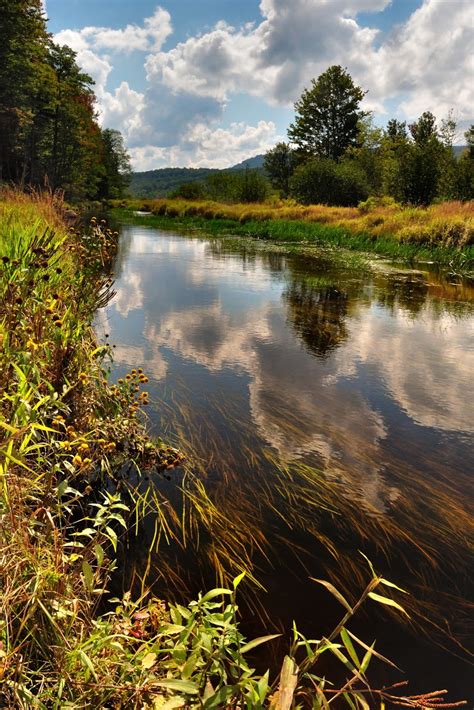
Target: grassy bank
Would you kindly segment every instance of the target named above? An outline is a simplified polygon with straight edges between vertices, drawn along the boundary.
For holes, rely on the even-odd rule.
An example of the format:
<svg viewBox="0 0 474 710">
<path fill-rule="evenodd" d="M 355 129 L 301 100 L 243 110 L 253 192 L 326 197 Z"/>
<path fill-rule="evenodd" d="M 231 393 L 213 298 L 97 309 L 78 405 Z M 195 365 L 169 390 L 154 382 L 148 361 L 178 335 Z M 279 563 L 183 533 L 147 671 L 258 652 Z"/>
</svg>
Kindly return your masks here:
<svg viewBox="0 0 474 710">
<path fill-rule="evenodd" d="M 215 589 L 184 606 L 164 603 L 144 593 L 137 599 L 126 593 L 122 599 L 108 600 L 106 589 L 115 567 L 116 552 L 122 538 L 139 532 L 141 520 L 152 510 L 160 512 L 160 502 L 151 486 L 137 487 L 136 475 L 148 470 L 169 472 L 182 461 L 179 452 L 158 441 L 150 441 L 139 412 L 148 403 L 147 374 L 135 369 L 114 385 L 108 379 L 107 360 L 111 350 L 97 343 L 91 326 L 95 314 L 113 294 L 109 272 L 119 236 L 94 219 L 85 231 L 65 227 L 60 201 L 5 192 L 0 198 L 0 391 L 0 706 L 7 708 L 265 708 L 326 708 L 340 699 L 357 708 L 401 702 L 410 707 L 439 707 L 444 694 L 400 698 L 403 688 L 371 691 L 366 679 L 367 667 L 377 652 L 346 629 L 350 619 L 368 597 L 401 611 L 400 605 L 387 595 L 394 586 L 373 573 L 359 599 L 350 603 L 326 584 L 345 609 L 341 622 L 327 638 L 309 642 L 296 631 L 278 678 L 256 673 L 248 664 L 248 653 L 271 636 L 246 642 L 238 630 L 236 590 L 244 575 L 239 575 L 229 589 Z M 317 664 L 322 655 L 330 654 L 345 667 L 347 681 L 340 690 L 318 678 Z M 159 513 L 157 520 L 172 538 L 171 525 Z M 133 480 L 126 475 L 130 462 L 136 463 Z"/>
<path fill-rule="evenodd" d="M 165 226 L 170 224 L 170 218 L 189 229 L 203 229 L 210 234 L 230 234 L 274 241 L 323 245 L 370 252 L 399 259 L 432 261 L 468 271 L 474 267 L 474 204 L 457 202 L 445 203 L 425 208 L 409 208 L 370 199 L 357 208 L 338 208 L 319 205 L 307 207 L 285 203 L 249 205 L 235 204 L 230 205 L 211 202 L 193 202 L 181 200 L 131 200 L 114 204 L 118 216 L 124 220 L 131 211 L 151 211 L 151 216 L 139 218 L 151 224 Z"/>
</svg>

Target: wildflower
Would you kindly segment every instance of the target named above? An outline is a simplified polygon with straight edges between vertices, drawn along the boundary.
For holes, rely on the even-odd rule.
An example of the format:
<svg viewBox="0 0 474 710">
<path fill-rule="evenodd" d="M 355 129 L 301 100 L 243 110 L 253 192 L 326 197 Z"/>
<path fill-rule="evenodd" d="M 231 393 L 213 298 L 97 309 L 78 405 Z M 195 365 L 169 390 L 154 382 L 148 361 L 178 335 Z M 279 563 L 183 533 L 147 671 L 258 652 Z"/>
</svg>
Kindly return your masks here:
<svg viewBox="0 0 474 710">
<path fill-rule="evenodd" d="M 91 465 L 92 461 L 90 458 L 84 458 L 82 462 L 82 467 L 86 467 L 90 465 Z"/>
<path fill-rule="evenodd" d="M 79 375 L 79 379 L 83 384 L 86 382 L 87 382 L 88 377 L 86 373 L 82 372 Z"/>
<path fill-rule="evenodd" d="M 83 463 L 82 457 L 80 455 L 76 454 L 73 458 L 72 461 L 73 465 L 78 466 L 76 467 L 81 467 Z"/>
<path fill-rule="evenodd" d="M 72 450 L 71 449 L 71 443 L 68 441 L 63 441 L 61 442 L 60 443 L 60 447 L 65 450 L 68 451 Z"/>
<path fill-rule="evenodd" d="M 79 451 L 88 451 L 90 447 L 89 446 L 87 443 L 82 443 L 79 447 Z"/>
<path fill-rule="evenodd" d="M 105 445 L 107 443 L 105 439 L 103 438 L 99 438 L 96 443 L 101 446 Z"/>
<path fill-rule="evenodd" d="M 58 327 L 61 327 L 63 323 L 61 319 L 57 319 L 55 320 L 54 321 L 54 325 Z"/>
<path fill-rule="evenodd" d="M 38 343 L 37 343 L 32 339 L 31 338 L 27 341 L 26 346 L 27 348 L 32 350 L 35 351 L 40 347 Z"/>
<path fill-rule="evenodd" d="M 109 442 L 106 447 L 107 449 L 111 451 L 116 449 L 116 445 L 115 442 Z"/>
<path fill-rule="evenodd" d="M 118 384 L 123 384 L 124 382 L 125 381 L 121 378 L 119 379 L 118 380 Z"/>
</svg>

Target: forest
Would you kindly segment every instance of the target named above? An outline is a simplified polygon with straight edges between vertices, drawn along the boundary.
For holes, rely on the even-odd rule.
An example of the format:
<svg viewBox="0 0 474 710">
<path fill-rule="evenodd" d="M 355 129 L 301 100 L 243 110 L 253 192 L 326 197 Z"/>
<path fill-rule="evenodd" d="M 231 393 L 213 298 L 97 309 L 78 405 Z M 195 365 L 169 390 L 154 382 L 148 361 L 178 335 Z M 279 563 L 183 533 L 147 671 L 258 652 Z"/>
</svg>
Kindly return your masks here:
<svg viewBox="0 0 474 710">
<path fill-rule="evenodd" d="M 101 128 L 98 119 L 93 80 L 77 65 L 75 53 L 69 47 L 56 45 L 47 29 L 41 0 L 1 0 L 0 5 L 0 183 L 62 191 L 68 200 L 78 203 L 89 200 L 102 200 L 121 196 L 129 178 L 130 164 L 120 132 L 111 128 Z"/>
</svg>

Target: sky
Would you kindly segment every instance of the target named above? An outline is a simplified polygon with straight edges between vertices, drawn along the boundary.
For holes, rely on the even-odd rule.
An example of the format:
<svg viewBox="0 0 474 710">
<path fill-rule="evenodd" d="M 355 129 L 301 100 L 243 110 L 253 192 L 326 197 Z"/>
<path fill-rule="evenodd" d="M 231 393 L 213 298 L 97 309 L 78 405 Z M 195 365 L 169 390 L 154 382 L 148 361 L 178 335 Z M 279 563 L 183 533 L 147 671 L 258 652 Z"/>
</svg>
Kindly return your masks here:
<svg viewBox="0 0 474 710">
<path fill-rule="evenodd" d="M 160 0 L 45 0 L 49 29 L 58 43 L 68 45 L 76 51 L 79 64 L 94 78 L 101 125 L 122 131 L 135 170 L 148 170 L 164 167 L 227 167 L 265 151 L 286 137 L 287 128 L 294 118 L 294 103 L 313 79 L 334 63 L 346 67 L 356 83 L 367 91 L 363 108 L 372 111 L 375 124 L 384 126 L 390 117 L 411 121 L 429 109 L 441 120 L 452 109 L 459 124 L 458 142 L 462 142 L 462 133 L 474 119 L 474 4 L 469 0 Z"/>
</svg>

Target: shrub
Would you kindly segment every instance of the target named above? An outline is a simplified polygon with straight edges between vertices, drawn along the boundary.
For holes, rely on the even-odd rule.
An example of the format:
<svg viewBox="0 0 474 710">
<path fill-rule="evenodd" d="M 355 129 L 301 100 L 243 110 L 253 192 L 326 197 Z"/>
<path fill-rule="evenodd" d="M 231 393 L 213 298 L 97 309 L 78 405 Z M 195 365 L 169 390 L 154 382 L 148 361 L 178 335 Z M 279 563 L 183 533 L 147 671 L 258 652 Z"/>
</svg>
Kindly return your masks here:
<svg viewBox="0 0 474 710">
<path fill-rule="evenodd" d="M 191 182 L 187 183 L 184 183 L 177 188 L 168 195 L 172 199 L 180 198 L 190 200 L 200 200 L 205 198 L 205 192 L 203 184 L 199 182 Z"/>
<path fill-rule="evenodd" d="M 353 206 L 368 198 L 368 189 L 366 177 L 362 170 L 352 162 L 339 163 L 326 159 L 317 159 L 304 164 L 296 170 L 291 181 L 291 193 L 300 202 L 307 205 L 319 203 L 329 205 Z"/>
</svg>

